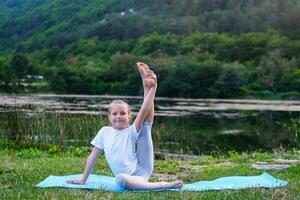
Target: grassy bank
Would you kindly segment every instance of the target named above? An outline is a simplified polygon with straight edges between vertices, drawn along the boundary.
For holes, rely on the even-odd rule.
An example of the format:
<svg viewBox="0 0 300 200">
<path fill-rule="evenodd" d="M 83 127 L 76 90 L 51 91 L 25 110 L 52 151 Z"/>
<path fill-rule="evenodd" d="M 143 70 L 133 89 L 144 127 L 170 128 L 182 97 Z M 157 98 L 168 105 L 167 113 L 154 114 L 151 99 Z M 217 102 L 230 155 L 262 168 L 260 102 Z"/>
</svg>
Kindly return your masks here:
<svg viewBox="0 0 300 200">
<path fill-rule="evenodd" d="M 242 153 L 230 152 L 225 155 L 216 157 L 210 156 L 204 156 L 187 160 L 156 160 L 154 172 L 151 181 L 181 179 L 186 183 L 202 180 L 209 180 L 224 176 L 241 175 L 258 175 L 265 171 L 277 178 L 288 181 L 289 185 L 283 188 L 269 189 L 252 189 L 197 192 L 155 192 L 137 193 L 133 192 L 119 193 L 114 193 L 101 190 L 85 190 L 53 188 L 47 189 L 35 188 L 34 185 L 50 175 L 61 175 L 81 173 L 84 167 L 85 160 L 89 150 L 82 148 L 74 148 L 66 152 L 54 153 L 50 151 L 43 151 L 35 149 L 25 149 L 16 151 L 12 150 L 0 150 L 0 193 L 1 199 L 201 199 L 300 199 L 300 163 L 298 162 L 285 169 L 281 169 L 263 170 L 255 169 L 250 165 L 260 162 L 273 163 L 278 163 L 278 159 L 300 160 L 300 150 L 288 151 L 282 151 L 270 153 Z M 103 155 L 97 161 L 94 171 L 95 174 L 112 175 Z"/>
</svg>

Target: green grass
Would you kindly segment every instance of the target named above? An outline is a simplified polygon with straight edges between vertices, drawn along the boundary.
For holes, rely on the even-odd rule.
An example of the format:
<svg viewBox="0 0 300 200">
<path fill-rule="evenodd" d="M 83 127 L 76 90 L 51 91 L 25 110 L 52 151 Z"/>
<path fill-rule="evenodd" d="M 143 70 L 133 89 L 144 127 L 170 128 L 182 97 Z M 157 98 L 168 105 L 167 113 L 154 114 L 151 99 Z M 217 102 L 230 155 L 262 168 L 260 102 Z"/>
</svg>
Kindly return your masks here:
<svg viewBox="0 0 300 200">
<path fill-rule="evenodd" d="M 51 188 L 42 189 L 33 186 L 51 174 L 54 175 L 64 175 L 78 173 L 82 173 L 88 151 L 85 149 L 75 148 L 65 152 L 58 152 L 44 151 L 36 149 L 10 150 L 6 149 L 0 151 L 0 195 L 1 199 L 300 199 L 300 164 L 299 162 L 286 169 L 276 170 L 264 170 L 275 177 L 289 182 L 288 186 L 283 188 L 269 189 L 254 189 L 234 190 L 195 192 L 152 192 L 138 193 L 134 192 L 116 193 L 99 190 L 90 190 Z M 225 155 L 217 157 L 209 156 L 204 156 L 197 159 L 183 161 L 175 160 L 159 160 L 155 161 L 155 165 L 154 174 L 167 174 L 169 179 L 181 179 L 186 183 L 201 180 L 209 180 L 223 176 L 242 175 L 256 175 L 260 174 L 264 171 L 251 168 L 251 164 L 262 160 L 272 164 L 276 158 L 295 159 L 300 160 L 300 151 L 295 150 L 293 151 L 283 151 L 271 153 L 229 153 Z M 112 175 L 112 174 L 102 154 L 97 161 L 93 173 L 105 175 Z M 159 177 L 151 177 L 150 181 L 158 181 Z"/>
</svg>

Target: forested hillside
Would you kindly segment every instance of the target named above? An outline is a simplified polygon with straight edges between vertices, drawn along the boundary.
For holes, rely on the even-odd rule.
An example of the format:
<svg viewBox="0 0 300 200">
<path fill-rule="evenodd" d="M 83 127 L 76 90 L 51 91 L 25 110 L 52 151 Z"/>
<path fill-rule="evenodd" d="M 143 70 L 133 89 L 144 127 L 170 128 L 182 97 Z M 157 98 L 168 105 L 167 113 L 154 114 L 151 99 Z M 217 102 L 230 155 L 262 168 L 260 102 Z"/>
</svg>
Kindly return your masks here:
<svg viewBox="0 0 300 200">
<path fill-rule="evenodd" d="M 140 85 L 137 85 L 138 76 L 133 64 L 140 60 L 147 62 L 156 69 L 160 81 L 158 95 L 163 96 L 233 98 L 253 97 L 264 98 L 298 98 L 300 90 L 300 1 L 294 0 L 154 0 L 89 0 L 83 1 L 69 0 L 3 0 L 0 6 L 0 90 L 8 92 L 17 92 L 52 91 L 61 93 L 110 94 L 123 94 L 134 95 L 139 94 Z M 35 77 L 42 77 L 39 81 Z"/>
<path fill-rule="evenodd" d="M 84 1 L 76 0 L 55 0 L 51 1 L 45 0 L 29 0 L 25 1 L 17 0 L 5 0 L 2 4 L 0 10 L 0 16 L 4 16 L 0 19 L 0 31 L 1 38 L 0 43 L 1 51 L 11 48 L 15 48 L 19 51 L 30 51 L 43 48 L 49 48 L 55 46 L 63 47 L 67 44 L 72 43 L 84 38 L 97 37 L 101 39 L 121 39 L 121 40 L 139 37 L 143 35 L 155 32 L 162 33 L 171 33 L 182 36 L 191 34 L 196 31 L 207 32 L 225 32 L 237 34 L 248 32 L 263 32 L 269 29 L 276 29 L 296 38 L 300 33 L 299 10 L 300 2 L 296 0 L 125 0 L 121 1 L 113 0 L 88 0 Z"/>
</svg>

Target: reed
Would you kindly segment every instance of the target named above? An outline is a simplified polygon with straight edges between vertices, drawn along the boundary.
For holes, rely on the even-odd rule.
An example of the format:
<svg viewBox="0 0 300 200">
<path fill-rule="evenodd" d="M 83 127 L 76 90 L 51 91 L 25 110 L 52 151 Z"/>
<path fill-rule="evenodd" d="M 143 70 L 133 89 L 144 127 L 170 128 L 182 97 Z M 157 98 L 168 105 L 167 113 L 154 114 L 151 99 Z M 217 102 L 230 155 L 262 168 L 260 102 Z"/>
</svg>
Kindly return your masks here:
<svg viewBox="0 0 300 200">
<path fill-rule="evenodd" d="M 85 146 L 89 144 L 91 138 L 94 137 L 98 130 L 107 123 L 107 120 L 103 117 L 99 115 L 74 114 L 56 113 L 34 112 L 27 112 L 19 110 L 15 110 L 10 112 L 4 112 L 0 113 L 0 128 L 2 141 L 7 144 L 11 143 L 17 146 L 31 146 L 29 145 L 42 147 L 53 144 L 61 146 L 77 145 L 81 146 Z"/>
<path fill-rule="evenodd" d="M 217 131 L 223 126 L 222 122 L 215 122 L 211 127 L 203 129 L 202 126 L 207 126 L 202 118 L 196 118 L 192 119 L 185 117 L 156 117 L 152 130 L 153 141 L 155 149 L 175 153 L 185 153 L 200 155 L 204 153 L 210 153 L 214 152 L 219 153 L 226 152 L 233 149 L 240 152 L 260 149 L 270 151 L 283 145 L 284 148 L 300 148 L 300 140 L 299 136 L 300 126 L 300 118 L 297 116 L 290 117 L 290 121 L 280 123 L 278 129 L 282 130 L 281 133 L 273 132 L 274 128 L 272 123 L 266 123 L 268 130 L 262 129 L 262 135 L 253 134 L 255 130 L 246 123 L 238 124 L 238 129 L 249 131 L 243 133 L 234 135 L 221 134 Z M 0 146 L 4 147 L 11 146 L 15 148 L 32 147 L 44 148 L 53 145 L 63 148 L 68 148 L 71 146 L 90 146 L 90 142 L 95 136 L 101 127 L 109 124 L 107 117 L 103 115 L 87 114 L 71 114 L 67 112 L 63 113 L 47 112 L 34 109 L 23 110 L 16 108 L 4 112 L 0 112 L 0 135 L 1 139 Z M 271 139 L 277 146 L 270 143 Z M 270 134 L 263 134 L 266 132 Z M 263 148 L 261 144 L 264 144 Z"/>
</svg>

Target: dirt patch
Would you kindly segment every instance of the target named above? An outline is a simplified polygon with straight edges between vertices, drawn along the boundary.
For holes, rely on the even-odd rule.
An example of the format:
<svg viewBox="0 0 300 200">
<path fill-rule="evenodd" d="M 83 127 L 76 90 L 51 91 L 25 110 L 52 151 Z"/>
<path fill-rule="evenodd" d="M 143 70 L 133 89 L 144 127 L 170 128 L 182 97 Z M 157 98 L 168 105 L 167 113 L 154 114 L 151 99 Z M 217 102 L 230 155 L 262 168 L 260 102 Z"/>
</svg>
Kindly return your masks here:
<svg viewBox="0 0 300 200">
<path fill-rule="evenodd" d="M 256 169 L 284 169 L 290 167 L 290 165 L 286 164 L 252 164 L 252 167 Z"/>
<path fill-rule="evenodd" d="M 176 154 L 164 152 L 165 151 L 156 150 L 154 154 L 155 155 L 155 159 L 158 160 L 182 160 L 180 161 L 189 160 L 198 159 L 202 157 L 199 156 L 183 154 Z"/>
<path fill-rule="evenodd" d="M 277 162 L 272 164 L 265 162 L 257 162 L 256 164 L 252 164 L 251 166 L 256 169 L 284 169 L 289 167 L 294 164 L 299 162 L 299 160 L 294 160 L 280 159 L 276 159 L 273 161 Z"/>
</svg>

